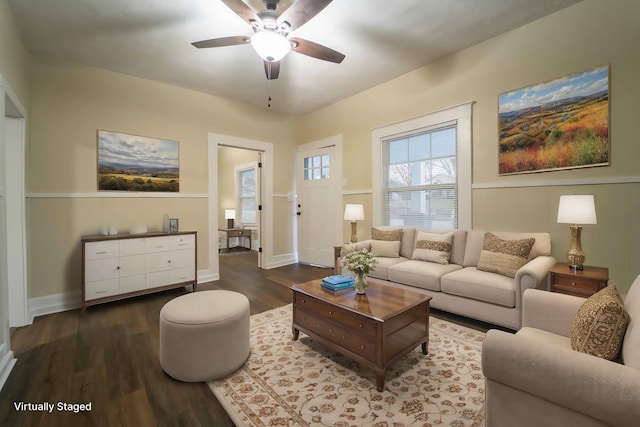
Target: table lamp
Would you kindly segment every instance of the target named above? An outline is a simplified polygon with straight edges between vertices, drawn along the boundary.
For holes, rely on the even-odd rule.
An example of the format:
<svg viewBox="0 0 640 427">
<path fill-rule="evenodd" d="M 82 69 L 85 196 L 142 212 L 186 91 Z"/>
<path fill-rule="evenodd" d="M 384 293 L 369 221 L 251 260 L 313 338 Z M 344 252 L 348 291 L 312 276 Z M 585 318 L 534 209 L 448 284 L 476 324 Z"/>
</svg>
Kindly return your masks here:
<svg viewBox="0 0 640 427">
<path fill-rule="evenodd" d="M 228 229 L 232 229 L 234 228 L 235 210 L 236 209 L 225 209 L 225 218 L 227 221 L 227 227 Z"/>
<path fill-rule="evenodd" d="M 364 220 L 364 212 L 362 204 L 347 204 L 345 208 L 344 217 L 344 221 L 351 221 L 351 243 L 357 243 L 357 225 L 356 221 L 360 221 Z"/>
<path fill-rule="evenodd" d="M 572 224 L 570 227 L 571 233 L 571 247 L 567 254 L 568 260 L 569 268 L 573 270 L 584 270 L 583 265 L 585 258 L 581 245 L 581 235 L 582 227 L 579 225 L 588 224 L 597 224 L 595 207 L 593 195 L 562 195 L 560 198 L 557 219 L 557 223 Z"/>
</svg>

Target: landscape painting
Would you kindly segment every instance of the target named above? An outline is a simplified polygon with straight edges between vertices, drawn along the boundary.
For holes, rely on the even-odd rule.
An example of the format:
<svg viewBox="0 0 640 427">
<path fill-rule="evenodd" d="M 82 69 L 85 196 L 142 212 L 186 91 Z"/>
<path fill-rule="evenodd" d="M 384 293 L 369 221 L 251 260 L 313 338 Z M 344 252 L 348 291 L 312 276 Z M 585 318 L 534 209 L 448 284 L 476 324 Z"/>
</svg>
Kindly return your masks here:
<svg viewBox="0 0 640 427">
<path fill-rule="evenodd" d="M 98 130 L 98 190 L 150 192 L 179 192 L 179 143 L 175 141 L 126 134 L 108 131 Z"/>
<path fill-rule="evenodd" d="M 601 67 L 499 95 L 499 175 L 608 165 L 610 148 L 609 137 L 609 66 Z"/>
</svg>

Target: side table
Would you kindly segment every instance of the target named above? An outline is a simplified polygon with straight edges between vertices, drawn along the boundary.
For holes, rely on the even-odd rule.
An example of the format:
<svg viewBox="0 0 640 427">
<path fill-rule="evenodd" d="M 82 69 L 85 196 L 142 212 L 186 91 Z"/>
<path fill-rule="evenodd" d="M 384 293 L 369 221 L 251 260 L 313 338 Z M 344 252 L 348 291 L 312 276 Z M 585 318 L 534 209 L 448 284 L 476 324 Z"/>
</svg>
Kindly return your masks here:
<svg viewBox="0 0 640 427">
<path fill-rule="evenodd" d="M 247 249 L 251 250 L 251 229 L 220 229 L 218 230 L 226 233 L 226 243 L 227 253 L 229 250 L 229 239 L 236 237 L 241 238 L 239 237 L 244 237 L 248 238 L 249 245 Z"/>
<path fill-rule="evenodd" d="M 609 277 L 608 268 L 588 266 L 584 266 L 584 270 L 574 270 L 570 269 L 567 263 L 557 263 L 550 271 L 550 275 L 551 291 L 566 294 L 582 297 L 587 297 L 607 286 Z"/>
</svg>

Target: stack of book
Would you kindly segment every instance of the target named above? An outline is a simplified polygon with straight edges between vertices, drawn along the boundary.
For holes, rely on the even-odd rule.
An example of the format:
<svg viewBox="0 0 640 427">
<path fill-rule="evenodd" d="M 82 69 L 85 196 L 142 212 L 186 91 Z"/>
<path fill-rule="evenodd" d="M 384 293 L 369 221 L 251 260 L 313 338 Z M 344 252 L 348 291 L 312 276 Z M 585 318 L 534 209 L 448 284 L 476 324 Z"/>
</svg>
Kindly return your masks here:
<svg viewBox="0 0 640 427">
<path fill-rule="evenodd" d="M 323 278 L 321 286 L 325 289 L 332 291 L 336 291 L 353 288 L 354 284 L 354 279 L 338 275 L 333 275 L 335 276 L 330 276 Z"/>
</svg>

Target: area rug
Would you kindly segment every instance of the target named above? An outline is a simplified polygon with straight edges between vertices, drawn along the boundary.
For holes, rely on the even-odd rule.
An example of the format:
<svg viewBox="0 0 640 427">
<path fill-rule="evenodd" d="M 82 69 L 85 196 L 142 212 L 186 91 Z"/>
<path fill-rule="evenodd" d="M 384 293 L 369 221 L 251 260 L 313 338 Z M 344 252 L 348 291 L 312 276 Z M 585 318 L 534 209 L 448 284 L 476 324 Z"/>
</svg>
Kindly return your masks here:
<svg viewBox="0 0 640 427">
<path fill-rule="evenodd" d="M 375 376 L 373 371 L 327 348 L 302 333 L 297 341 L 292 341 L 292 307 L 290 305 L 251 316 L 251 354 L 244 366 L 227 378 L 209 383 L 210 388 L 237 426 L 435 426 L 476 427 L 484 425 L 484 378 L 481 372 L 481 349 L 484 333 L 430 317 L 429 355 L 423 355 L 419 346 L 392 366 L 386 373 L 384 392 L 377 392 L 375 385 Z"/>
</svg>

